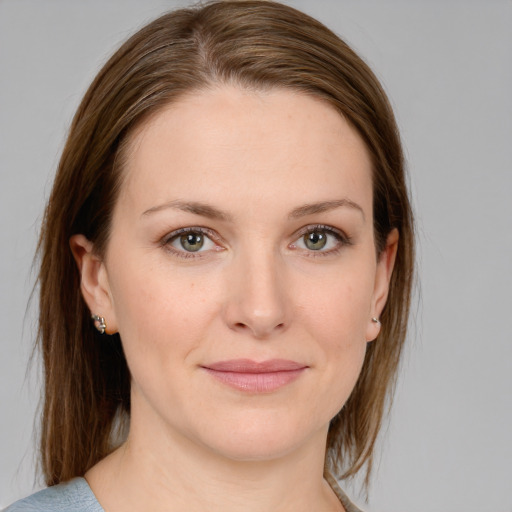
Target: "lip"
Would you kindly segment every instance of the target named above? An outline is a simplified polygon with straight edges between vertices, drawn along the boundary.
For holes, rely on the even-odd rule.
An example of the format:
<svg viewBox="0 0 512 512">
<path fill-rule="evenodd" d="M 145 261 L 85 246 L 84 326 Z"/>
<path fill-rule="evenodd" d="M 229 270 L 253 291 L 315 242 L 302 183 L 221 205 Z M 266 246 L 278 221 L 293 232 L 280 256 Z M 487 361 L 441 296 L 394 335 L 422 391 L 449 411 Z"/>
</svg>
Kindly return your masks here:
<svg viewBox="0 0 512 512">
<path fill-rule="evenodd" d="M 277 390 L 296 380 L 309 366 L 294 361 L 281 359 L 274 359 L 261 362 L 258 362 L 247 359 L 236 359 L 217 362 L 201 366 L 210 375 L 217 380 L 231 387 L 241 391 L 252 393 L 269 393 Z"/>
</svg>

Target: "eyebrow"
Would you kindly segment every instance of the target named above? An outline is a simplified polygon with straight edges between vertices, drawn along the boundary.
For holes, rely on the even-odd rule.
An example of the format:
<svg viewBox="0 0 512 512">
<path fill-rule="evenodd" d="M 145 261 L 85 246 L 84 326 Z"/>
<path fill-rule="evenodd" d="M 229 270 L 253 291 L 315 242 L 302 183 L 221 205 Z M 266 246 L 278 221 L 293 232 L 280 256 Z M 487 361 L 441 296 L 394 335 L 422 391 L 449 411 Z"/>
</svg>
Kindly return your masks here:
<svg viewBox="0 0 512 512">
<path fill-rule="evenodd" d="M 227 221 L 232 221 L 231 215 L 205 203 L 192 201 L 173 200 L 169 202 L 153 207 L 143 212 L 142 216 L 144 216 L 170 208 L 179 210 L 216 220 Z M 348 199 L 344 199 L 325 201 L 303 205 L 292 210 L 288 216 L 291 219 L 297 219 L 314 214 L 328 211 L 342 207 L 347 207 L 360 212 L 365 221 L 364 209 L 356 203 Z"/>
<path fill-rule="evenodd" d="M 176 209 L 194 214 L 216 220 L 229 221 L 233 220 L 230 215 L 208 204 L 199 202 L 175 200 L 151 208 L 143 212 L 142 216 L 148 215 L 169 208 Z"/>
<path fill-rule="evenodd" d="M 344 199 L 325 201 L 304 205 L 294 209 L 289 215 L 289 218 L 295 219 L 314 214 L 328 211 L 342 207 L 347 207 L 359 211 L 365 221 L 365 216 L 363 208 L 356 203 L 348 199 L 344 198 Z"/>
</svg>

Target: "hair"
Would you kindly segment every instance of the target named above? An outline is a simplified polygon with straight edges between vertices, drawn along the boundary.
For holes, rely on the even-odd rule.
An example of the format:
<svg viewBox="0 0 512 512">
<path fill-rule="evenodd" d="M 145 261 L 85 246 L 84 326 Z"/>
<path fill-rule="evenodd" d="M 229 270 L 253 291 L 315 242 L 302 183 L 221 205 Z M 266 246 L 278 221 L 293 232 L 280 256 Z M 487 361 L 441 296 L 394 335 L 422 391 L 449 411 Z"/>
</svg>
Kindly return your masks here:
<svg viewBox="0 0 512 512">
<path fill-rule="evenodd" d="M 382 328 L 376 341 L 368 345 L 361 374 L 346 404 L 330 424 L 325 466 L 339 478 L 348 478 L 366 466 L 366 484 L 370 474 L 377 435 L 390 404 L 407 327 L 414 263 L 413 221 L 407 188 L 401 144 L 392 109 L 375 75 L 347 44 L 318 21 L 290 7 L 265 0 L 212 1 L 206 5 L 173 11 L 154 20 L 128 39 L 103 67 L 86 93 L 73 120 L 45 212 L 38 248 L 40 300 L 38 343 L 43 355 L 45 387 L 40 447 L 42 470 L 48 486 L 83 474 L 114 449 L 117 427 L 130 417 L 130 376 L 118 333 L 105 340 L 91 325 L 90 312 L 80 292 L 80 275 L 68 244 L 71 236 L 80 232 L 93 242 L 95 251 L 101 258 L 108 243 L 113 209 L 123 180 L 123 163 L 133 130 L 170 103 L 187 94 L 228 83 L 253 90 L 286 89 L 319 98 L 331 105 L 355 128 L 364 141 L 372 159 L 374 231 L 377 256 L 384 249 L 387 236 L 395 227 L 399 233 L 399 244 L 387 302 L 381 316 Z"/>
</svg>

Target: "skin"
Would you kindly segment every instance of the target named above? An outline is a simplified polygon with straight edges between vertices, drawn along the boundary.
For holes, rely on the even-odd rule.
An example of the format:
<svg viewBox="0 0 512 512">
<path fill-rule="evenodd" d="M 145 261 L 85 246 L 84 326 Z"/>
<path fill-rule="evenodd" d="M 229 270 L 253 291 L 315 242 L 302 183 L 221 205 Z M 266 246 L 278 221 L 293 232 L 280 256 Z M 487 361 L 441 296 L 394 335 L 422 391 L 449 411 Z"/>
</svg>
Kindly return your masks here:
<svg viewBox="0 0 512 512">
<path fill-rule="evenodd" d="M 128 439 L 120 448 L 89 471 L 85 476 L 105 510 L 246 511 L 281 511 L 344 510 L 322 477 L 328 424 L 345 403 L 360 373 L 367 342 L 374 340 L 381 326 L 370 319 L 379 316 L 385 303 L 397 245 L 397 232 L 390 233 L 386 249 L 377 257 L 373 237 L 371 163 L 362 139 L 333 108 L 315 98 L 285 90 L 257 92 L 222 86 L 189 95 L 156 114 L 134 134 L 127 157 L 124 180 L 114 212 L 111 236 L 104 259 L 95 254 L 93 244 L 80 234 L 71 238 L 71 246 L 82 275 L 82 292 L 92 312 L 105 316 L 109 333 L 119 331 L 132 377 L 132 415 Z M 268 393 L 240 391 L 216 380 L 203 367 L 211 363 L 242 358 L 257 361 L 288 359 L 306 366 L 295 381 Z M 207 228 L 202 249 L 187 253 L 175 231 L 181 228 Z M 323 249 L 305 245 L 305 229 L 327 238 Z M 303 207 L 322 202 L 323 212 Z"/>
</svg>

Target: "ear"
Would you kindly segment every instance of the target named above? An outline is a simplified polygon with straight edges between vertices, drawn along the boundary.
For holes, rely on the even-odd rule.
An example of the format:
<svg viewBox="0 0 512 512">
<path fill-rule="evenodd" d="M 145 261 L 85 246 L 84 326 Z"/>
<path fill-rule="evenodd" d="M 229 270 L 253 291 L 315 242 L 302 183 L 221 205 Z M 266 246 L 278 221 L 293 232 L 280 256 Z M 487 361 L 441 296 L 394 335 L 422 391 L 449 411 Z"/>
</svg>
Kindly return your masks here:
<svg viewBox="0 0 512 512">
<path fill-rule="evenodd" d="M 372 341 L 378 336 L 381 326 L 380 322 L 376 322 L 372 319 L 379 319 L 388 297 L 390 281 L 394 266 L 397 252 L 398 244 L 399 234 L 397 229 L 393 229 L 389 234 L 387 238 L 385 247 L 378 257 L 375 278 L 374 289 L 372 297 L 371 312 L 371 317 L 369 320 L 366 336 L 367 341 Z"/>
<path fill-rule="evenodd" d="M 105 333 L 110 334 L 117 332 L 117 324 L 114 311 L 112 295 L 110 289 L 107 272 L 104 261 L 94 252 L 94 245 L 84 235 L 78 234 L 72 236 L 69 241 L 71 250 L 78 267 L 81 277 L 81 291 L 85 301 L 90 309 L 91 313 L 104 317 L 107 325 Z"/>
</svg>

